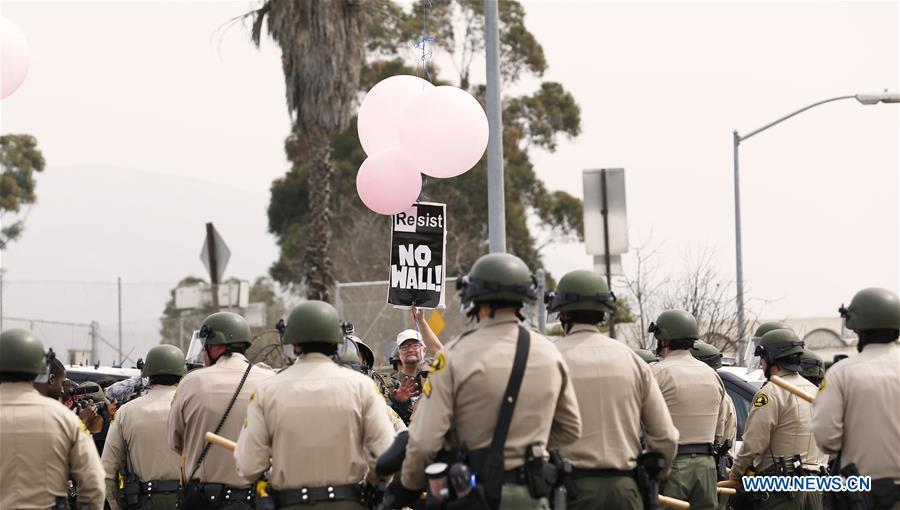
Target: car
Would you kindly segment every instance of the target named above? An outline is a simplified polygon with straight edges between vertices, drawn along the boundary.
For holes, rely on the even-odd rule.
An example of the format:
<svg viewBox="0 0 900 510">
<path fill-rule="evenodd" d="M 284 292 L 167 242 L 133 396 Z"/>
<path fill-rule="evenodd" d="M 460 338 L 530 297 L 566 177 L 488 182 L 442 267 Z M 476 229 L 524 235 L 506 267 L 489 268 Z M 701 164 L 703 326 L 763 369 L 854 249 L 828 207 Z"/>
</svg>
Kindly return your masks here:
<svg viewBox="0 0 900 510">
<path fill-rule="evenodd" d="M 736 443 L 731 451 L 733 456 L 737 455 L 742 444 L 742 435 L 746 421 L 750 411 L 755 394 L 762 387 L 766 380 L 761 369 L 750 370 L 743 367 L 723 367 L 717 371 L 721 378 L 726 391 L 733 401 L 737 417 L 737 432 Z"/>
<path fill-rule="evenodd" d="M 116 382 L 140 376 L 141 370 L 134 368 L 111 367 L 94 365 L 83 366 L 79 365 L 66 365 L 66 370 L 67 378 L 79 384 L 86 381 L 90 381 L 97 382 L 106 379 L 114 379 Z"/>
</svg>

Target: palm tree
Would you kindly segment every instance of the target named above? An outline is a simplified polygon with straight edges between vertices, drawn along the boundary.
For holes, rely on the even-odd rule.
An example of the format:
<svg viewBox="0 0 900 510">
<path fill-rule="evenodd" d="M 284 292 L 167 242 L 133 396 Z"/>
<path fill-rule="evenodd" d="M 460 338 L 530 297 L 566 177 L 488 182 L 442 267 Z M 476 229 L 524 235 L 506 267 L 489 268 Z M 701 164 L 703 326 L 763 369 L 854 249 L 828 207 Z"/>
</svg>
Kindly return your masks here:
<svg viewBox="0 0 900 510">
<path fill-rule="evenodd" d="M 281 47 L 288 108 L 292 116 L 294 136 L 305 142 L 308 152 L 297 151 L 297 158 L 302 158 L 308 165 L 310 217 L 308 243 L 305 251 L 303 272 L 307 290 L 307 298 L 330 301 L 333 282 L 333 268 L 329 255 L 330 233 L 331 184 L 333 169 L 331 161 L 331 135 L 347 129 L 355 111 L 360 75 L 364 63 L 366 46 L 365 31 L 368 0 L 267 0 L 254 14 L 252 37 L 254 43 L 259 46 L 263 21 L 267 18 L 268 33 Z"/>
</svg>

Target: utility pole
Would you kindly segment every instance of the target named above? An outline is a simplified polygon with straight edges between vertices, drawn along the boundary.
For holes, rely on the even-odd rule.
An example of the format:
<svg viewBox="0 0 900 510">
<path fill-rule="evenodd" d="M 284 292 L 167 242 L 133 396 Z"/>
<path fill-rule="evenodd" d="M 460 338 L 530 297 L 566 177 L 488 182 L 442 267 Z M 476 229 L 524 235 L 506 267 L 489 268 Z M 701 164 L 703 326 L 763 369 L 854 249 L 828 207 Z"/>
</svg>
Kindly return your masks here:
<svg viewBox="0 0 900 510">
<path fill-rule="evenodd" d="M 505 203 L 502 134 L 502 110 L 500 88 L 499 55 L 499 15 L 498 0 L 485 0 L 485 38 L 486 60 L 487 102 L 488 109 L 489 137 L 487 153 L 488 179 L 489 237 L 489 249 L 491 253 L 506 252 L 505 213 Z"/>
<path fill-rule="evenodd" d="M 122 338 L 122 286 L 121 277 L 117 277 L 118 289 L 118 364 L 120 368 L 123 363 Z"/>
<path fill-rule="evenodd" d="M 89 326 L 90 328 L 89 332 L 91 344 L 91 363 L 95 364 L 99 363 L 99 351 L 98 347 L 99 333 L 99 325 L 96 321 L 92 321 Z"/>
</svg>

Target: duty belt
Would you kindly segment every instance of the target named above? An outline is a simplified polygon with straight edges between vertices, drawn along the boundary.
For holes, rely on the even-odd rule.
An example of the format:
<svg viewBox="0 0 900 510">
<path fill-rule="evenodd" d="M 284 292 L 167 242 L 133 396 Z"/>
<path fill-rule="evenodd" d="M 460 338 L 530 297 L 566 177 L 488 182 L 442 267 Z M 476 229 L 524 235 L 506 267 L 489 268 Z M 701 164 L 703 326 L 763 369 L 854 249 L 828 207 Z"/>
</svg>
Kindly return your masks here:
<svg viewBox="0 0 900 510">
<path fill-rule="evenodd" d="M 677 456 L 688 455 L 705 455 L 712 456 L 714 453 L 712 445 L 709 443 L 700 443 L 698 444 L 690 444 L 678 445 L 677 452 Z"/>
<path fill-rule="evenodd" d="M 504 471 L 503 484 L 524 485 L 528 484 L 526 474 L 524 466 L 515 469 Z"/>
<path fill-rule="evenodd" d="M 180 481 L 176 480 L 152 480 L 150 481 L 144 481 L 140 482 L 140 488 L 141 494 L 170 493 L 174 493 L 180 490 L 181 486 Z"/>
<path fill-rule="evenodd" d="M 225 505 L 237 503 L 252 502 L 253 493 L 252 489 L 248 488 L 241 489 L 214 483 L 191 482 L 192 485 L 196 484 L 200 490 L 201 497 L 210 503 L 216 505 Z"/>
<path fill-rule="evenodd" d="M 309 504 L 328 501 L 352 501 L 361 502 L 363 497 L 363 492 L 362 487 L 358 484 L 346 484 L 344 485 L 333 485 L 318 487 L 306 487 L 298 489 L 271 491 L 277 507 L 279 508 L 299 504 Z"/>
<path fill-rule="evenodd" d="M 627 470 L 627 471 L 611 469 L 589 469 L 573 468 L 572 477 L 576 479 L 585 478 L 591 478 L 622 477 L 635 478 L 635 470 Z"/>
</svg>

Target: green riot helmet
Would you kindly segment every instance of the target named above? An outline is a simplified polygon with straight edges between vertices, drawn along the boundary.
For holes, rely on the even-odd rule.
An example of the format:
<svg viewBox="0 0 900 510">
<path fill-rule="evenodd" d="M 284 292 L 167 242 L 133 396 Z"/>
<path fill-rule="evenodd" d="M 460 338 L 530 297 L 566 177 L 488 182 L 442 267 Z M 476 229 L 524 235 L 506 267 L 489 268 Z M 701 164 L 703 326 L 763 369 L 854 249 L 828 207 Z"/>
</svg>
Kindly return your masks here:
<svg viewBox="0 0 900 510">
<path fill-rule="evenodd" d="M 29 331 L 21 329 L 12 329 L 0 333 L 0 373 L 8 372 L 30 374 L 38 376 L 47 372 L 47 357 L 41 339 Z"/>
<path fill-rule="evenodd" d="M 199 332 L 199 336 L 203 342 L 204 347 L 215 345 L 222 345 L 236 343 L 251 343 L 251 333 L 250 328 L 246 320 L 240 315 L 230 312 L 219 312 L 208 316 L 204 321 Z"/>
<path fill-rule="evenodd" d="M 887 289 L 877 288 L 868 288 L 855 293 L 848 308 L 842 305 L 839 311 L 841 315 L 845 320 L 847 328 L 856 331 L 879 330 L 900 330 L 900 302 L 897 295 Z"/>
<path fill-rule="evenodd" d="M 777 329 L 790 329 L 787 325 L 781 322 L 771 321 L 759 325 L 747 344 L 743 353 L 743 364 L 749 367 L 759 361 L 753 359 L 756 347 L 759 345 L 759 341 L 764 334 Z"/>
<path fill-rule="evenodd" d="M 185 357 L 181 349 L 173 345 L 164 344 L 153 347 L 149 350 L 141 372 L 142 377 L 150 377 L 168 375 L 182 377 L 186 372 Z"/>
<path fill-rule="evenodd" d="M 547 293 L 545 301 L 549 313 L 556 313 L 568 311 L 596 311 L 610 313 L 614 312 L 616 299 L 614 295 L 610 290 L 605 279 L 595 272 L 586 270 L 577 270 L 568 273 L 560 280 L 555 291 Z"/>
<path fill-rule="evenodd" d="M 456 284 L 462 305 L 470 310 L 474 309 L 473 304 L 497 302 L 525 303 L 535 301 L 536 295 L 537 283 L 526 264 L 519 258 L 513 255 L 505 253 L 492 253 L 480 257 L 473 265 L 468 275 L 458 278 Z"/>
<path fill-rule="evenodd" d="M 823 359 L 813 352 L 804 348 L 800 357 L 800 375 L 802 376 L 817 386 L 820 385 L 825 373 L 825 364 Z"/>
<path fill-rule="evenodd" d="M 689 350 L 694 358 L 707 364 L 712 368 L 717 370 L 722 367 L 722 361 L 723 355 L 721 351 L 713 345 L 697 340 L 694 344 L 694 346 Z"/>
<path fill-rule="evenodd" d="M 655 347 L 655 352 L 659 355 L 662 349 L 667 346 L 676 349 L 689 349 L 699 337 L 699 328 L 695 318 L 688 312 L 681 310 L 669 310 L 661 313 L 655 322 L 651 322 L 648 332 L 654 334 L 647 348 Z"/>
<path fill-rule="evenodd" d="M 646 349 L 636 349 L 635 352 L 642 360 L 649 364 L 659 361 L 657 356 L 651 351 Z"/>
<path fill-rule="evenodd" d="M 800 372 L 800 356 L 803 351 L 804 343 L 791 329 L 776 329 L 764 334 L 754 352 L 758 360 L 766 360 L 767 366 L 765 372 L 767 378 L 770 374 L 771 366 L 777 362 L 782 369 L 795 372 Z"/>
<path fill-rule="evenodd" d="M 341 324 L 338 314 L 334 307 L 327 302 L 311 300 L 302 303 L 294 307 L 288 316 L 287 323 L 283 329 L 282 340 L 284 344 L 321 343 L 328 343 L 340 346 L 344 340 Z"/>
<path fill-rule="evenodd" d="M 362 364 L 360 360 L 359 348 L 355 341 L 350 337 L 348 336 L 343 338 L 340 344 L 339 343 L 334 357 L 334 361 L 339 364 L 359 372 L 363 372 Z"/>
<path fill-rule="evenodd" d="M 44 343 L 33 332 L 22 329 L 11 329 L 0 333 L 0 373 L 10 372 L 35 375 L 35 382 L 44 383 L 50 378 L 50 359 L 56 356 L 51 349 L 44 353 Z"/>
<path fill-rule="evenodd" d="M 364 342 L 360 338 L 351 335 L 347 337 L 355 342 L 359 351 L 361 357 L 363 361 L 363 365 L 369 369 L 374 369 L 375 365 L 375 358 L 374 351 Z"/>
</svg>

